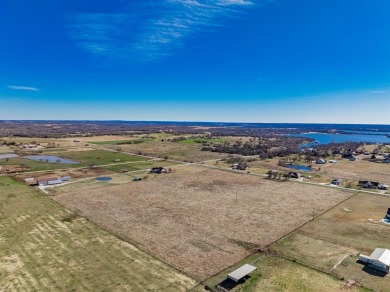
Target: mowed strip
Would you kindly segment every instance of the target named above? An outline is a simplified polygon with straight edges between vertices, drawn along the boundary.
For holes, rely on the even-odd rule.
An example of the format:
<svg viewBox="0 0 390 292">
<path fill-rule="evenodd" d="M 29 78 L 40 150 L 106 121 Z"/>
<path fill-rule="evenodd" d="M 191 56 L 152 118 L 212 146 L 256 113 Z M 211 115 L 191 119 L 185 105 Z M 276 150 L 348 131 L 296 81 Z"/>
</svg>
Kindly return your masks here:
<svg viewBox="0 0 390 292">
<path fill-rule="evenodd" d="M 195 281 L 149 255 L 141 251 L 132 245 L 117 238 L 76 214 L 66 210 L 57 203 L 32 189 L 7 177 L 0 177 L 0 291 L 185 291 L 195 285 Z"/>
<path fill-rule="evenodd" d="M 319 214 L 352 195 L 352 193 L 334 189 L 289 182 L 278 183 L 254 176 L 238 174 L 226 171 L 214 170 L 193 166 L 179 168 L 176 174 L 161 175 L 162 179 L 141 182 L 57 195 L 53 198 L 71 208 L 77 208 L 90 220 L 132 242 L 136 242 L 145 250 L 201 281 L 202 280 L 224 269 L 252 253 L 256 247 L 267 245 L 313 218 L 313 214 Z"/>
</svg>

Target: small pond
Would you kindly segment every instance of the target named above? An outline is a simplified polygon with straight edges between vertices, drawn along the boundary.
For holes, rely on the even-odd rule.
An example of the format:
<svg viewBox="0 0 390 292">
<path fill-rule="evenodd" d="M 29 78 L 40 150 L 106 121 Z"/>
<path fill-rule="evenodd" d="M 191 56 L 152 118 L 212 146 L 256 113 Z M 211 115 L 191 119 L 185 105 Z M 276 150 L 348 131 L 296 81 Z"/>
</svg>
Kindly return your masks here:
<svg viewBox="0 0 390 292">
<path fill-rule="evenodd" d="M 24 158 L 32 160 L 45 162 L 54 163 L 73 164 L 79 164 L 79 162 L 55 156 L 41 155 L 34 155 L 30 156 L 26 156 L 22 157 Z"/>
<path fill-rule="evenodd" d="M 101 181 L 109 181 L 113 179 L 110 177 L 99 177 L 97 178 L 96 179 L 96 180 Z"/>
<path fill-rule="evenodd" d="M 18 155 L 14 154 L 0 154 L 0 159 L 4 159 L 18 157 Z"/>
<path fill-rule="evenodd" d="M 304 171 L 312 171 L 312 168 L 305 166 L 293 164 L 287 164 L 284 166 L 292 169 L 294 169 Z"/>
</svg>

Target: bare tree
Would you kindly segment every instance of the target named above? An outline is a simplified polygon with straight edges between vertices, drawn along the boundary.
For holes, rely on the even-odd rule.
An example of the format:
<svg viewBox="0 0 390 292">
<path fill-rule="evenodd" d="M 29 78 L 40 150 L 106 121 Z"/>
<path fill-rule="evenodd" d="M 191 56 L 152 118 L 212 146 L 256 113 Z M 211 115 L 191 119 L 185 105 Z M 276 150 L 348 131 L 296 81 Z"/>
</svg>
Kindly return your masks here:
<svg viewBox="0 0 390 292">
<path fill-rule="evenodd" d="M 94 163 L 95 162 L 90 161 L 86 164 L 89 166 L 87 167 L 91 169 L 92 167 L 93 169 Z"/>
</svg>

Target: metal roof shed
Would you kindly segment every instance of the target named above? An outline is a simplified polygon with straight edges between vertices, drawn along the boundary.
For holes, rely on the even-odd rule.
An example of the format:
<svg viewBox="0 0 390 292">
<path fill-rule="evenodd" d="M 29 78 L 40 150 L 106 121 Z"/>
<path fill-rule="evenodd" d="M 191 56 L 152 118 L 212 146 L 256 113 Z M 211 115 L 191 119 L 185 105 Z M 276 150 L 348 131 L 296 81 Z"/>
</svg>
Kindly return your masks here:
<svg viewBox="0 0 390 292">
<path fill-rule="evenodd" d="M 390 265 L 390 250 L 381 248 L 376 248 L 372 254 L 370 256 L 370 260 L 374 260 L 380 262 L 389 267 Z"/>
<path fill-rule="evenodd" d="M 246 264 L 242 266 L 229 274 L 228 273 L 228 278 L 236 282 L 237 282 L 250 273 L 257 269 L 258 268 L 249 264 Z"/>
</svg>

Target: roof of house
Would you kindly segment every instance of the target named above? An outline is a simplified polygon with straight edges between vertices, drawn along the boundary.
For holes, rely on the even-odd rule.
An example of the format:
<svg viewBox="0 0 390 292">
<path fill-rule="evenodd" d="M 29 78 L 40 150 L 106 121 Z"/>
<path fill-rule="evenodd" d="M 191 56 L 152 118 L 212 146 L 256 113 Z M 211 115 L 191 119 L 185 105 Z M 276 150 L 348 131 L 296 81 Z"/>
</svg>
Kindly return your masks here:
<svg viewBox="0 0 390 292">
<path fill-rule="evenodd" d="M 370 260 L 375 260 L 380 262 L 386 265 L 386 266 L 390 266 L 390 250 L 381 248 L 376 248 L 372 254 L 370 256 Z"/>
<path fill-rule="evenodd" d="M 237 282 L 244 277 L 250 273 L 257 269 L 258 268 L 249 264 L 246 264 L 242 266 L 229 274 L 228 273 L 228 278 L 229 278 Z"/>
</svg>

